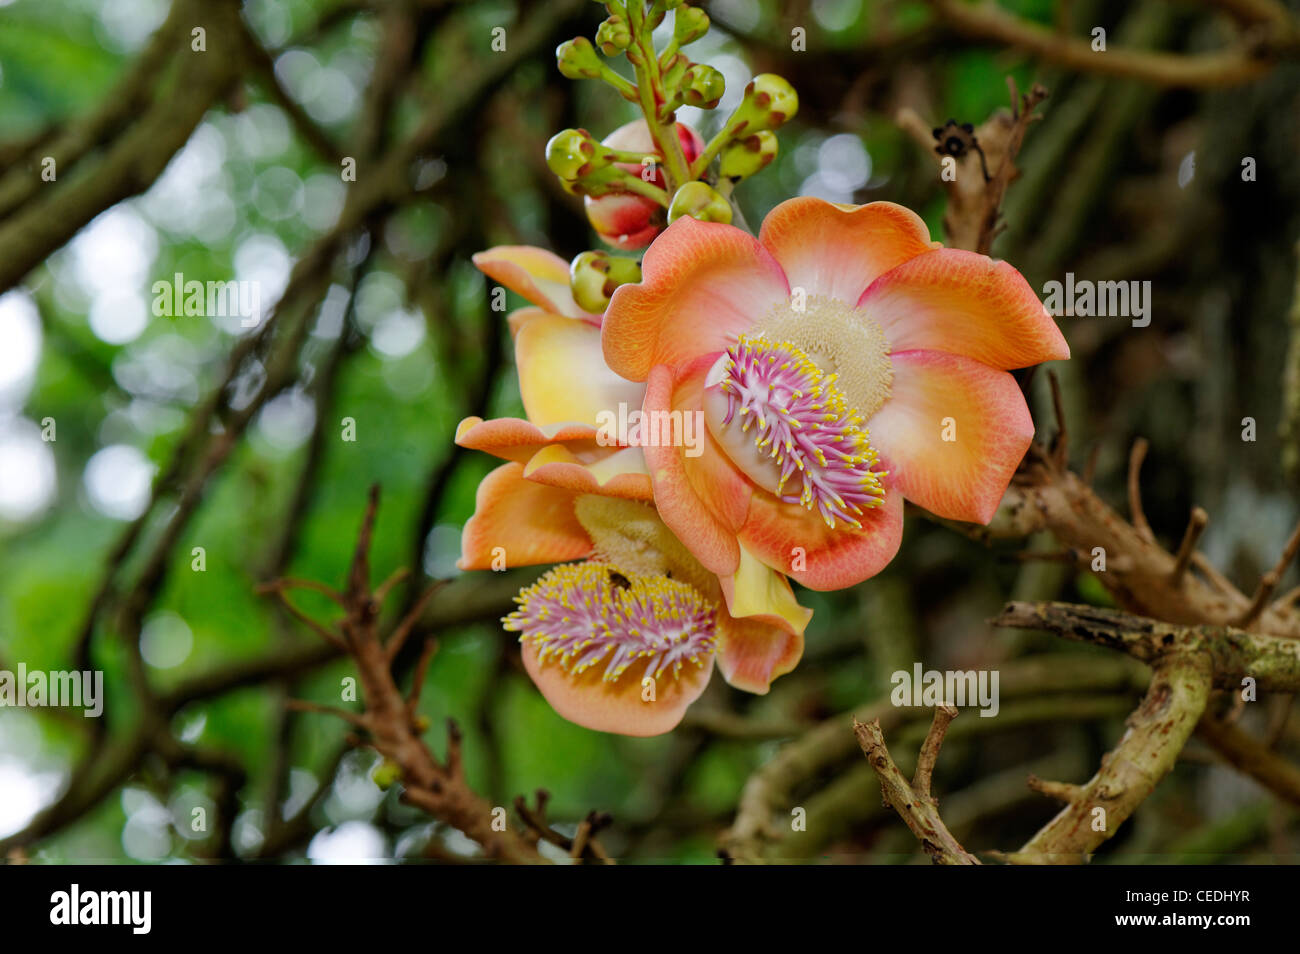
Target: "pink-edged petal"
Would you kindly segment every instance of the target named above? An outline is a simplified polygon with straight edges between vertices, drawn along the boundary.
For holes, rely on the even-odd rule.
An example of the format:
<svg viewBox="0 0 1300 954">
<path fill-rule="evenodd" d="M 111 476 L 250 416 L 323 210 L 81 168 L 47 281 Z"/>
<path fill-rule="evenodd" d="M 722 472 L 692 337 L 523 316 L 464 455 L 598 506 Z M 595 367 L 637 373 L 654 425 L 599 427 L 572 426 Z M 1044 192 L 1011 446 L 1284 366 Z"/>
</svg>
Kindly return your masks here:
<svg viewBox="0 0 1300 954">
<path fill-rule="evenodd" d="M 1069 348 L 1058 326 L 1020 273 L 1006 262 L 996 262 L 986 256 L 957 249 L 938 249 L 907 261 L 881 276 L 864 292 L 858 303 L 870 318 L 881 324 L 892 351 L 930 350 L 962 355 L 998 369 L 1013 369 L 1069 357 Z"/>
<path fill-rule="evenodd" d="M 737 619 L 720 610 L 718 616 L 719 647 L 718 652 L 718 668 L 728 683 L 737 688 L 756 694 L 766 694 L 775 678 L 793 670 L 802 656 L 804 639 L 801 633 L 792 633 L 785 628 L 755 617 Z"/>
<path fill-rule="evenodd" d="M 652 486 L 642 451 L 638 448 L 603 448 L 589 455 L 575 455 L 566 445 L 552 444 L 540 450 L 526 463 L 524 478 L 582 494 L 587 493 L 649 502 L 653 500 Z"/>
<path fill-rule="evenodd" d="M 714 666 L 713 655 L 701 666 L 685 665 L 676 678 L 661 678 L 656 684 L 655 699 L 646 701 L 641 681 L 631 669 L 615 682 L 602 679 L 603 666 L 592 667 L 575 676 L 552 659 L 539 663 L 537 649 L 530 639 L 521 644 L 522 661 L 531 679 L 558 714 L 569 721 L 594 730 L 640 737 L 660 735 L 673 729 L 681 720 L 687 707 L 699 697 L 706 687 Z"/>
<path fill-rule="evenodd" d="M 799 197 L 778 204 L 763 221 L 759 239 L 782 266 L 791 288 L 802 287 L 808 295 L 825 295 L 853 305 L 872 282 L 882 274 L 916 256 L 938 247 L 930 238 L 928 228 L 920 217 L 904 206 L 882 201 L 859 206 L 838 205 L 813 197 Z"/>
<path fill-rule="evenodd" d="M 482 451 L 506 460 L 528 463 L 538 451 L 553 444 L 563 444 L 575 453 L 606 451 L 598 442 L 596 428 L 586 424 L 562 424 L 541 428 L 529 421 L 517 418 L 501 418 L 486 420 L 472 415 L 459 423 L 454 440 L 456 444 L 469 449 Z"/>
<path fill-rule="evenodd" d="M 732 575 L 740 565 L 740 549 L 736 536 L 748 510 L 752 486 L 733 466 L 705 428 L 701 426 L 696 433 L 702 433 L 702 453 L 697 457 L 688 456 L 683 446 L 647 446 L 642 448 L 653 485 L 655 503 L 662 520 L 705 568 L 721 577 Z M 679 369 L 659 365 L 649 375 L 644 409 L 647 414 L 675 410 L 693 414 L 700 408 L 705 376 L 717 355 L 705 355 Z"/>
<path fill-rule="evenodd" d="M 644 385 L 619 377 L 605 363 L 602 352 L 600 331 L 593 325 L 554 315 L 545 315 L 533 319 L 521 328 L 515 340 L 516 358 L 522 400 L 529 420 L 542 427 L 568 422 L 600 427 L 603 414 L 617 415 L 620 403 L 630 410 L 640 407 L 644 394 Z"/>
<path fill-rule="evenodd" d="M 757 617 L 764 621 L 781 627 L 792 633 L 803 633 L 814 611 L 799 605 L 786 576 L 764 563 L 742 545 L 739 566 L 734 574 L 719 580 L 729 613 L 734 617 Z"/>
<path fill-rule="evenodd" d="M 598 321 L 598 316 L 591 315 L 576 305 L 570 289 L 569 263 L 548 250 L 529 246 L 497 246 L 472 256 L 473 263 L 490 278 L 522 296 L 533 304 L 553 313 Z"/>
<path fill-rule="evenodd" d="M 524 479 L 522 463 L 506 463 L 489 473 L 477 488 L 475 513 L 465 525 L 462 538 L 462 555 L 456 566 L 464 570 L 491 569 L 562 562 L 587 557 L 592 549 L 592 543 L 574 514 L 574 496 L 570 492 Z"/>
<path fill-rule="evenodd" d="M 866 510 L 860 518 L 861 530 L 840 523 L 833 529 L 828 527 L 820 515 L 796 503 L 787 503 L 766 492 L 754 492 L 747 519 L 739 534 L 741 544 L 764 563 L 786 574 L 808 588 L 821 591 L 838 589 L 854 585 L 876 574 L 893 559 L 901 543 L 903 504 L 902 494 L 885 478 L 886 492 L 882 505 Z"/>
<path fill-rule="evenodd" d="M 935 351 L 915 351 L 892 355 L 894 373 L 891 397 L 867 423 L 871 441 L 895 485 L 910 500 L 941 517 L 987 524 L 992 518 L 1012 476 L 1030 444 L 1035 427 L 1018 385 L 1012 375 L 968 358 Z"/>
<path fill-rule="evenodd" d="M 789 295 L 789 288 L 779 265 L 757 240 L 738 228 L 718 223 L 704 223 L 687 216 L 677 220 L 653 242 L 642 261 L 643 282 L 618 287 L 606 311 L 602 331 L 604 351 L 608 365 L 628 380 L 644 381 L 655 365 L 683 363 L 703 353 L 721 351 Z"/>
</svg>

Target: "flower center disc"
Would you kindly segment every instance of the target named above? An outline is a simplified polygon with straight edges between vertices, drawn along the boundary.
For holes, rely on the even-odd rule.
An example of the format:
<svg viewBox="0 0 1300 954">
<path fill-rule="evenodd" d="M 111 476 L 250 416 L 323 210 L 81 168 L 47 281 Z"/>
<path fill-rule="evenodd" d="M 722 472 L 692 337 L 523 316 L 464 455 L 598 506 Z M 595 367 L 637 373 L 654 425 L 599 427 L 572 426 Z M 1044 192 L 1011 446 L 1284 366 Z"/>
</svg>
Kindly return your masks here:
<svg viewBox="0 0 1300 954">
<path fill-rule="evenodd" d="M 736 464 L 757 485 L 782 499 L 818 512 L 832 529 L 839 521 L 858 528 L 864 510 L 880 505 L 884 499 L 883 472 L 874 469 L 878 459 L 862 423 L 888 399 L 893 373 L 883 332 L 861 313 L 832 299 L 810 298 L 803 312 L 782 304 L 758 324 L 758 332 L 743 336 L 721 356 L 707 376 L 704 403 L 705 419 L 712 434 Z"/>
<path fill-rule="evenodd" d="M 520 642 L 532 641 L 541 664 L 551 659 L 575 677 L 604 662 L 603 680 L 617 682 L 635 663 L 645 662 L 645 669 L 637 675 L 637 682 L 648 676 L 656 680 L 666 674 L 676 679 L 685 663 L 702 666 L 715 648 L 715 607 L 689 585 L 666 577 L 622 572 L 609 563 L 589 562 L 557 566 L 515 598 L 520 607 L 503 619 L 504 629 L 521 633 Z"/>
</svg>

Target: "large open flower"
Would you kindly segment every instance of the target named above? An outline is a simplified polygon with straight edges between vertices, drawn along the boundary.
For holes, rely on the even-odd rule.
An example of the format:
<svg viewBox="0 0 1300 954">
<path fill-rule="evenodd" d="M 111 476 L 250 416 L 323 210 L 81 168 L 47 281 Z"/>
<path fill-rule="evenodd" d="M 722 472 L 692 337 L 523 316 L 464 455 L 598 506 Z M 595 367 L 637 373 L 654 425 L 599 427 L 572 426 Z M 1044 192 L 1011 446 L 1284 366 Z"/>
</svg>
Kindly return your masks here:
<svg viewBox="0 0 1300 954">
<path fill-rule="evenodd" d="M 706 685 L 715 661 L 730 684 L 757 693 L 766 692 L 772 680 L 793 668 L 802 654 L 803 632 L 812 613 L 797 603 L 786 577 L 746 553 L 724 579 L 705 569 L 662 523 L 649 503 L 652 494 L 642 446 L 611 441 L 600 420 L 621 405 L 640 410 L 646 386 L 622 379 L 607 368 L 600 351 L 600 317 L 580 312 L 560 280 L 562 260 L 537 248 L 495 248 L 474 258 L 480 269 L 535 303 L 522 320 L 511 315 L 525 419 L 465 419 L 458 429 L 457 442 L 509 461 L 489 474 L 478 488 L 475 513 L 465 526 L 460 564 L 462 569 L 487 569 L 588 560 L 556 568 L 520 595 L 520 609 L 507 618 L 507 626 L 519 632 L 525 668 L 555 709 L 568 719 L 591 728 L 633 735 L 652 735 L 670 730 Z"/>
<path fill-rule="evenodd" d="M 703 410 L 709 431 L 708 450 L 695 459 L 672 447 L 645 448 L 655 499 L 663 520 L 707 568 L 725 578 L 750 555 L 815 589 L 843 588 L 871 576 L 892 559 L 901 541 L 903 497 L 946 518 L 987 523 L 1032 438 L 1033 424 L 1018 385 L 1007 370 L 1069 356 L 1063 336 L 1022 276 L 1008 264 L 934 244 L 918 215 L 884 201 L 854 208 L 802 197 L 782 203 L 765 218 L 758 240 L 732 226 L 681 218 L 656 239 L 643 260 L 643 282 L 618 288 L 604 317 L 602 340 L 607 365 L 624 378 L 646 383 L 646 412 Z"/>
</svg>

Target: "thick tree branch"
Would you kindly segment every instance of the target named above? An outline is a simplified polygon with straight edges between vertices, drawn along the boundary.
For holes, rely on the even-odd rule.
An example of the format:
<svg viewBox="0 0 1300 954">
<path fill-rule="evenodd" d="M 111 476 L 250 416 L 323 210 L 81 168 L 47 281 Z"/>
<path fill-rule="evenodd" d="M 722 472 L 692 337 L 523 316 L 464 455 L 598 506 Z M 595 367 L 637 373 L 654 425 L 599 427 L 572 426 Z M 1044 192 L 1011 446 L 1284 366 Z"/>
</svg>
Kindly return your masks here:
<svg viewBox="0 0 1300 954">
<path fill-rule="evenodd" d="M 1016 864 L 1074 864 L 1086 861 L 1147 798 L 1161 779 L 1172 769 L 1186 740 L 1194 730 L 1207 703 L 1211 684 L 1211 659 L 1204 652 L 1182 651 L 1162 656 L 1155 666 L 1151 684 L 1141 705 L 1129 718 L 1127 731 L 1118 744 L 1104 759 L 1097 775 L 1076 790 L 1053 786 L 1052 797 L 1072 796 L 1060 812 L 1018 851 L 1003 857 Z"/>
<path fill-rule="evenodd" d="M 1169 623 L 1110 609 L 1073 604 L 1010 602 L 992 622 L 996 626 L 1031 629 L 1045 629 L 1072 640 L 1118 650 L 1152 665 L 1170 655 L 1191 653 L 1203 656 L 1212 663 L 1212 683 L 1217 688 L 1241 688 L 1243 678 L 1252 677 L 1261 689 L 1300 692 L 1300 641 L 1256 634 L 1225 625 L 1196 625 Z"/>
<path fill-rule="evenodd" d="M 1104 51 L 1094 51 L 1090 40 L 1068 36 L 1050 28 L 1023 19 L 988 0 L 972 3 L 961 0 L 929 0 L 940 22 L 971 39 L 1020 49 L 1056 66 L 1072 70 L 1119 76 L 1163 86 L 1198 88 L 1233 86 L 1256 80 L 1269 71 L 1277 57 L 1293 57 L 1298 52 L 1295 21 L 1275 24 L 1268 35 L 1260 35 L 1254 43 L 1211 53 L 1183 54 L 1109 47 Z"/>
</svg>

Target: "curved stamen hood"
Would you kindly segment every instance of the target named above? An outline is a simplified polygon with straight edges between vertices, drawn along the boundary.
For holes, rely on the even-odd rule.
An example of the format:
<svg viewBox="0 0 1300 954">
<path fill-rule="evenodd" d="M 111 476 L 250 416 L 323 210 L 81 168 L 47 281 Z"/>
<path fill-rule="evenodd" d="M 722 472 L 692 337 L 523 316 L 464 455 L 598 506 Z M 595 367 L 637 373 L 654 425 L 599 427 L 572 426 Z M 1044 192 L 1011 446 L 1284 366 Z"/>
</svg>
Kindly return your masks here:
<svg viewBox="0 0 1300 954">
<path fill-rule="evenodd" d="M 657 680 L 666 673 L 676 679 L 686 663 L 701 668 L 715 650 L 715 607 L 688 584 L 663 576 L 620 572 L 612 564 L 590 562 L 557 566 L 515 598 L 520 607 L 503 619 L 505 629 L 521 633 L 520 642 L 532 641 L 540 662 L 552 661 L 575 676 L 604 661 L 604 681 L 617 682 L 636 663 L 645 662 L 636 681 L 648 677 Z"/>
</svg>

